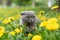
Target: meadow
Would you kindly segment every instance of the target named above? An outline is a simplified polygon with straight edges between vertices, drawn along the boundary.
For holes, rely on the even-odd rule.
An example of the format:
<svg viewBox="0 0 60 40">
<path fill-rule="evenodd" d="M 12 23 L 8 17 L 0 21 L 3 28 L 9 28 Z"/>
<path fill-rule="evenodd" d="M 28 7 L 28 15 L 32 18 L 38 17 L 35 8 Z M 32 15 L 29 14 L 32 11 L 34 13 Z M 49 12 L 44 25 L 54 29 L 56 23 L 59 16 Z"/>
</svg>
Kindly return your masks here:
<svg viewBox="0 0 60 40">
<path fill-rule="evenodd" d="M 57 10 L 58 6 L 55 6 L 51 8 L 42 8 L 38 7 L 34 8 L 30 7 L 22 7 L 20 8 L 16 7 L 12 8 L 10 7 L 4 8 L 0 8 L 0 40 L 60 40 L 60 12 Z M 41 23 L 36 24 L 37 26 L 34 32 L 35 33 L 30 33 L 26 35 L 23 30 L 25 29 L 24 25 L 22 28 L 19 23 L 20 23 L 20 15 L 21 17 L 20 13 L 23 11 L 24 11 L 28 10 L 35 11 L 36 16 L 39 18 L 40 22 Z"/>
</svg>

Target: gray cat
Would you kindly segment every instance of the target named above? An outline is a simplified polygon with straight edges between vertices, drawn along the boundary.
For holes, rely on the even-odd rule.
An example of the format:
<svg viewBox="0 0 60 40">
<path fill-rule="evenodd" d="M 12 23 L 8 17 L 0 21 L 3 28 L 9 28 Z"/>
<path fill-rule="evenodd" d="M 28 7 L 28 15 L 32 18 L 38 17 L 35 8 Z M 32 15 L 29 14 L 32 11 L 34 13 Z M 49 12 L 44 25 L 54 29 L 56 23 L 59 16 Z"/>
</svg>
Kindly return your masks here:
<svg viewBox="0 0 60 40">
<path fill-rule="evenodd" d="M 39 21 L 39 20 L 36 16 L 34 11 L 23 11 L 21 12 L 20 25 L 26 25 L 26 29 L 23 31 L 28 32 L 33 32 L 36 26 L 36 23 L 40 22 Z"/>
</svg>

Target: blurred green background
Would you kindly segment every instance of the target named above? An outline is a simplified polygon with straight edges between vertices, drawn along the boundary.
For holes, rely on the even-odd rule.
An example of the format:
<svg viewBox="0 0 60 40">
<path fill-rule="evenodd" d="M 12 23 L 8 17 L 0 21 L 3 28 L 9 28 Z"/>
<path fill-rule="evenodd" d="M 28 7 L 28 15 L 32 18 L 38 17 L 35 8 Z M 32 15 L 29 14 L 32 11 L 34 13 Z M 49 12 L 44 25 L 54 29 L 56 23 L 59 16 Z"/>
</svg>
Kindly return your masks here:
<svg viewBox="0 0 60 40">
<path fill-rule="evenodd" d="M 0 40 L 35 40 L 35 38 L 34 39 L 32 39 L 35 35 L 39 35 L 36 37 L 36 40 L 38 39 L 39 40 L 41 39 L 41 40 L 60 40 L 60 0 L 0 0 Z M 22 29 L 20 28 L 21 26 L 20 26 L 20 17 L 21 16 L 20 14 L 22 11 L 28 11 L 29 10 L 29 11 L 35 11 L 36 15 L 39 19 L 41 21 L 42 25 L 45 25 L 46 21 L 49 21 L 50 20 L 50 22 L 51 22 L 52 19 L 52 22 L 54 22 L 54 23 L 50 23 L 50 25 L 49 24 L 47 28 L 45 28 L 45 26 L 43 27 L 40 26 L 41 24 L 37 24 L 36 31 L 34 33 L 29 33 L 29 34 L 25 35 L 24 31 L 23 30 L 25 29 L 25 27 L 22 27 Z M 48 30 L 50 28 L 50 30 Z M 23 31 L 21 32 L 21 30 Z M 55 25 L 58 25 L 58 26 Z M 58 27 L 59 26 L 59 28 Z M 52 28 L 52 27 L 54 27 Z M 49 28 L 47 29 L 47 28 Z M 3 30 L 1 31 L 1 30 Z M 49 23 L 49 22 L 48 23 Z M 53 25 L 52 25 L 53 24 Z M 24 25 L 23 25 L 24 26 Z M 56 27 L 55 27 L 56 26 Z M 41 38 L 40 37 L 41 37 Z"/>
<path fill-rule="evenodd" d="M 59 0 L 0 0 L 0 5 L 3 6 L 37 6 L 41 7 L 39 6 L 44 7 L 48 7 L 48 4 L 51 5 L 51 6 L 56 5 L 60 4 L 59 3 L 58 4 Z M 51 4 L 49 4 L 49 3 L 50 3 Z"/>
</svg>

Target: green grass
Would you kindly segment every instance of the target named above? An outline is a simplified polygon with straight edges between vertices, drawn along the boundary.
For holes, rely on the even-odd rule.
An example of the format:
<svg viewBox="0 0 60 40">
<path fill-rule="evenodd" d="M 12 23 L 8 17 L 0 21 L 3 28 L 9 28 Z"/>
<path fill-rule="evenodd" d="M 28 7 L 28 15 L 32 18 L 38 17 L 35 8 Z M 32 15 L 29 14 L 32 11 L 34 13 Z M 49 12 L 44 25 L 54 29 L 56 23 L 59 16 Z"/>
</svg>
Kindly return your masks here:
<svg viewBox="0 0 60 40">
<path fill-rule="evenodd" d="M 59 12 L 58 11 L 52 10 L 50 8 L 40 8 L 40 7 L 35 7 L 35 8 L 32 8 L 32 7 L 20 7 L 20 8 L 15 7 L 15 8 L 7 7 L 7 8 L 0 8 L 0 24 L 1 26 L 5 27 L 5 32 L 4 35 L 2 37 L 0 37 L 0 40 L 31 40 L 32 37 L 35 35 L 41 35 L 42 36 L 42 40 L 60 40 L 60 29 L 57 30 L 51 31 L 45 29 L 45 28 L 40 28 L 38 24 L 36 29 L 37 29 L 34 33 L 32 33 L 33 36 L 32 37 L 25 36 L 25 33 L 24 32 L 21 32 L 21 33 L 17 34 L 14 35 L 13 37 L 12 35 L 8 34 L 10 31 L 14 31 L 16 28 L 19 28 L 21 26 L 19 25 L 19 20 L 20 20 L 20 14 L 22 11 L 27 11 L 28 10 L 30 11 L 31 10 L 31 11 L 35 11 L 36 15 L 39 14 L 40 11 L 45 11 L 44 16 L 46 16 L 47 13 L 50 16 L 50 19 L 51 17 L 56 17 L 57 18 L 56 16 L 58 16 L 59 15 Z M 3 24 L 3 20 L 5 20 L 6 18 L 13 17 L 13 16 L 16 16 L 17 17 L 18 14 L 18 18 L 17 19 L 15 18 L 16 19 L 7 24 Z M 60 22 L 59 20 L 58 22 Z M 8 32 L 8 33 L 7 32 Z"/>
</svg>

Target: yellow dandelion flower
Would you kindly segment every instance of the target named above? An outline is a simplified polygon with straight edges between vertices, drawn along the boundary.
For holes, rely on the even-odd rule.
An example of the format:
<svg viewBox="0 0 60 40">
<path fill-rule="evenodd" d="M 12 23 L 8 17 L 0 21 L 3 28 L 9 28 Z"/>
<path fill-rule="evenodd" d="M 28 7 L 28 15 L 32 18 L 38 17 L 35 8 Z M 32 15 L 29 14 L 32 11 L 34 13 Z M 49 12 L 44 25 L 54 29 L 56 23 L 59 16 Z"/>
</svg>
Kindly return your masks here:
<svg viewBox="0 0 60 40">
<path fill-rule="evenodd" d="M 41 40 L 42 37 L 40 35 L 36 35 L 32 37 L 32 40 Z"/>
<path fill-rule="evenodd" d="M 14 17 L 11 17 L 7 19 L 14 20 L 16 19 Z"/>
<path fill-rule="evenodd" d="M 51 23 L 53 24 L 48 23 L 45 28 L 48 30 L 57 30 L 59 28 L 59 24 L 57 23 Z"/>
<path fill-rule="evenodd" d="M 13 31 L 9 32 L 10 35 L 14 36 L 15 35 L 15 31 Z"/>
<path fill-rule="evenodd" d="M 5 28 L 1 26 L 0 27 L 0 32 L 3 33 L 5 32 Z"/>
<path fill-rule="evenodd" d="M 6 19 L 2 22 L 5 24 L 7 24 L 12 21 L 10 19 Z"/>
<path fill-rule="evenodd" d="M 49 21 L 47 22 L 52 23 L 56 23 L 58 21 L 57 18 L 51 18 L 47 20 Z"/>
<path fill-rule="evenodd" d="M 44 11 L 40 11 L 39 14 L 42 15 L 44 14 Z"/>
<path fill-rule="evenodd" d="M 15 31 L 17 34 L 21 32 L 22 32 L 22 30 L 18 28 L 16 28 Z"/>
<path fill-rule="evenodd" d="M 0 32 L 0 37 L 4 36 L 2 35 L 4 34 Z"/>
<path fill-rule="evenodd" d="M 0 26 L 0 37 L 4 36 L 3 35 L 4 32 L 5 34 L 5 28 L 2 26 Z"/>
<path fill-rule="evenodd" d="M 53 9 L 58 9 L 60 7 L 58 6 L 54 6 L 50 9 L 55 10 Z"/>
<path fill-rule="evenodd" d="M 30 33 L 29 32 L 28 37 L 31 37 L 33 35 Z"/>
<path fill-rule="evenodd" d="M 48 22 L 46 21 L 42 21 L 44 22 L 41 22 L 40 26 L 46 26 Z"/>
</svg>

